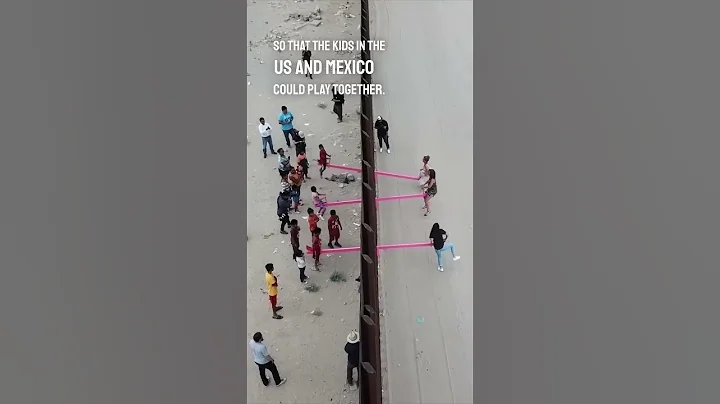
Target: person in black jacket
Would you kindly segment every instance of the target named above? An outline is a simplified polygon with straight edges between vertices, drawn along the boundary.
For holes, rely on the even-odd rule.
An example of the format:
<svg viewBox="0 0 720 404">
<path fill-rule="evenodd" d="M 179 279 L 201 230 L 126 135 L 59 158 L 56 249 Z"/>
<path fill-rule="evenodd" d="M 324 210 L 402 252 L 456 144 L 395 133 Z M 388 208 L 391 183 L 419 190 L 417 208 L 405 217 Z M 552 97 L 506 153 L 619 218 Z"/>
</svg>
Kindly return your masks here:
<svg viewBox="0 0 720 404">
<path fill-rule="evenodd" d="M 343 112 L 343 105 L 345 101 L 344 94 L 340 94 L 340 93 L 336 91 L 336 87 L 334 85 L 332 91 L 333 96 L 332 100 L 334 104 L 333 111 L 338 117 L 338 122 L 342 122 Z"/>
<path fill-rule="evenodd" d="M 351 331 L 347 338 L 347 342 L 344 349 L 347 354 L 347 381 L 348 385 L 353 386 L 354 383 L 353 378 L 353 369 L 357 369 L 358 373 L 358 384 L 360 379 L 359 371 L 360 353 L 359 336 L 356 331 Z"/>
<path fill-rule="evenodd" d="M 380 116 L 378 116 L 374 126 L 376 130 L 379 144 L 379 150 L 381 154 L 383 151 L 383 140 L 387 149 L 387 153 L 390 154 L 389 137 L 389 123 Z"/>
<path fill-rule="evenodd" d="M 302 51 L 302 58 L 303 62 L 308 66 L 305 67 L 309 69 L 309 67 L 311 60 L 312 52 L 308 49 Z M 309 72 L 305 74 L 305 78 L 309 76 L 310 79 L 313 79 L 312 73 Z"/>
<path fill-rule="evenodd" d="M 285 226 L 290 224 L 289 216 L 289 212 L 291 205 L 291 199 L 289 191 L 285 191 L 280 193 L 277 199 L 277 213 L 278 217 L 281 222 L 281 226 L 280 231 L 281 234 L 287 234 L 289 233 L 285 230 Z"/>
</svg>

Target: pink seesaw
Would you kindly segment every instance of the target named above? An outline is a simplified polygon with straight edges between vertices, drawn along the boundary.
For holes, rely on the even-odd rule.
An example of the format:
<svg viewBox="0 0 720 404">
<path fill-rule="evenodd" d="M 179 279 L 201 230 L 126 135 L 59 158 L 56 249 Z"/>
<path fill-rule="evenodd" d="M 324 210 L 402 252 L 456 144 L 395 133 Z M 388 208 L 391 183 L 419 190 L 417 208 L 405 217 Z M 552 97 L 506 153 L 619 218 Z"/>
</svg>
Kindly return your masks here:
<svg viewBox="0 0 720 404">
<path fill-rule="evenodd" d="M 376 170 L 375 172 L 376 176 L 382 176 L 395 178 L 402 179 L 413 180 L 417 181 L 419 177 L 409 175 L 393 173 L 382 171 Z M 358 173 L 362 173 L 362 169 L 354 167 L 349 167 L 341 165 L 334 164 L 328 163 L 325 167 L 349 171 Z"/>
<path fill-rule="evenodd" d="M 424 198 L 424 194 L 420 193 L 421 194 L 413 194 L 392 196 L 380 197 L 376 197 L 376 203 L 387 201 Z M 340 201 L 326 202 L 325 205 L 326 207 L 339 206 L 357 204 L 359 204 L 363 201 L 360 199 L 356 199 L 352 200 Z"/>
<path fill-rule="evenodd" d="M 378 253 L 383 250 L 404 249 L 426 247 L 432 246 L 432 242 L 421 242 L 419 243 L 409 243 L 397 244 L 381 245 L 377 246 Z M 361 247 L 338 247 L 340 248 L 326 249 L 322 249 L 320 254 L 336 254 L 350 252 L 359 252 Z M 312 249 L 310 246 L 306 246 L 307 253 L 312 255 Z"/>
</svg>

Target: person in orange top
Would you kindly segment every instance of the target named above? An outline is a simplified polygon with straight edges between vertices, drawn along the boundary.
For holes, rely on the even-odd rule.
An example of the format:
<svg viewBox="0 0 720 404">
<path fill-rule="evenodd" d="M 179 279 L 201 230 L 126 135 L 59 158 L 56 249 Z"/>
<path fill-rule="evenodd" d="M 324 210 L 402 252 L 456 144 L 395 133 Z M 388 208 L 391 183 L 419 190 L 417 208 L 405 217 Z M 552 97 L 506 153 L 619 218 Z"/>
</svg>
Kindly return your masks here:
<svg viewBox="0 0 720 404">
<path fill-rule="evenodd" d="M 320 217 L 316 214 L 312 208 L 308 208 L 307 211 L 308 215 L 308 219 L 309 229 L 311 234 L 314 234 L 314 232 L 318 227 L 318 222 L 320 221 Z"/>
<path fill-rule="evenodd" d="M 277 313 L 284 307 L 277 305 L 278 289 L 278 283 L 277 276 L 273 275 L 274 266 L 271 262 L 265 265 L 266 270 L 266 274 L 265 276 L 267 288 L 267 292 L 270 301 L 273 314 L 272 319 L 282 319 L 283 317 Z"/>
<path fill-rule="evenodd" d="M 339 243 L 340 232 L 342 229 L 342 225 L 338 216 L 335 210 L 330 210 L 330 216 L 328 220 L 328 228 L 329 240 L 328 247 L 331 248 L 338 247 L 342 247 Z M 334 240 L 334 246 L 332 245 Z"/>
<path fill-rule="evenodd" d="M 294 212 L 299 212 L 299 207 L 301 204 L 300 193 L 301 195 L 301 186 L 303 182 L 302 175 L 294 168 L 292 168 L 287 178 L 291 188 L 292 194 L 293 208 Z"/>
</svg>

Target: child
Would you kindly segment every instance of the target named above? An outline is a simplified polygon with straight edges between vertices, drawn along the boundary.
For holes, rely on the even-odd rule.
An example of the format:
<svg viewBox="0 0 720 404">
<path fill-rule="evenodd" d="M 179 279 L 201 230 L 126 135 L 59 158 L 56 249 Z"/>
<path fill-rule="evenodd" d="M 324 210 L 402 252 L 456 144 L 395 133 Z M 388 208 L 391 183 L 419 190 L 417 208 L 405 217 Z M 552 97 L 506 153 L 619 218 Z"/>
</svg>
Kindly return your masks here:
<svg viewBox="0 0 720 404">
<path fill-rule="evenodd" d="M 422 162 L 423 164 L 419 172 L 418 181 L 419 181 L 428 176 L 428 171 L 431 167 L 429 165 L 430 156 L 428 155 L 427 155 L 422 158 Z M 425 181 L 422 181 L 421 185 L 424 184 Z"/>
<path fill-rule="evenodd" d="M 318 271 L 321 264 L 320 262 L 321 248 L 322 243 L 320 237 L 321 229 L 317 227 L 313 233 L 312 246 L 313 256 L 315 264 L 315 270 Z"/>
<path fill-rule="evenodd" d="M 293 257 L 297 264 L 300 275 L 300 280 L 303 284 L 307 283 L 308 278 L 305 274 L 306 265 L 305 261 L 304 254 L 300 249 L 295 249 Z"/>
<path fill-rule="evenodd" d="M 304 173 L 304 169 L 301 165 L 297 165 L 295 168 L 296 171 L 300 177 L 301 181 L 301 183 L 304 182 L 304 178 L 305 174 Z"/>
<path fill-rule="evenodd" d="M 298 166 L 302 167 L 303 174 L 305 178 L 306 179 L 310 180 L 311 179 L 308 174 L 309 172 L 309 163 L 305 152 L 303 152 L 298 155 Z"/>
<path fill-rule="evenodd" d="M 321 220 L 324 220 L 324 214 L 326 211 L 326 204 L 327 202 L 325 194 L 320 194 L 315 186 L 311 186 L 311 191 L 314 207 L 318 208 L 318 213 Z"/>
<path fill-rule="evenodd" d="M 319 147 L 319 158 L 317 161 L 320 168 L 320 174 L 322 178 L 322 176 L 324 172 L 327 168 L 327 163 L 330 161 L 331 155 L 327 154 L 326 150 L 322 144 L 320 144 Z"/>
<path fill-rule="evenodd" d="M 288 177 L 288 181 L 291 187 L 293 206 L 292 208 L 295 213 L 299 212 L 299 208 L 302 204 L 300 199 L 301 187 L 303 181 L 302 179 L 302 175 L 298 173 L 296 169 L 292 168 Z"/>
<path fill-rule="evenodd" d="M 272 316 L 273 319 L 281 319 L 284 317 L 277 313 L 284 307 L 277 304 L 278 294 L 278 281 L 277 276 L 273 274 L 274 266 L 271 262 L 265 265 L 266 270 L 265 281 L 266 279 L 267 292 L 270 302 L 273 315 Z"/>
<path fill-rule="evenodd" d="M 331 248 L 338 247 L 342 247 L 339 243 L 340 231 L 342 230 L 342 226 L 339 218 L 337 215 L 335 210 L 330 210 L 330 217 L 328 220 L 328 228 L 329 240 L 328 247 Z M 334 246 L 332 245 L 334 240 Z"/>
<path fill-rule="evenodd" d="M 307 209 L 308 216 L 307 221 L 308 219 L 309 229 L 311 234 L 314 234 L 314 232 L 318 227 L 318 223 L 320 219 L 311 207 Z"/>
</svg>

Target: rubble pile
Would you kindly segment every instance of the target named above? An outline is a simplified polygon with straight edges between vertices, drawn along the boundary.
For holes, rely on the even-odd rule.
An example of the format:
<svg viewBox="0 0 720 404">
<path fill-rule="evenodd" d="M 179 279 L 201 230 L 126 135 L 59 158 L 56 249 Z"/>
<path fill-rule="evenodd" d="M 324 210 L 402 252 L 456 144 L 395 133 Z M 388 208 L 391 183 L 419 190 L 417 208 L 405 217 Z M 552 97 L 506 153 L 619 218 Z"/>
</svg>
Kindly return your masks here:
<svg viewBox="0 0 720 404">
<path fill-rule="evenodd" d="M 356 179 L 354 175 L 352 174 L 347 173 L 344 173 L 340 174 L 332 174 L 329 178 L 325 178 L 331 181 L 343 184 L 349 184 L 350 182 L 354 182 Z"/>
<path fill-rule="evenodd" d="M 308 22 L 313 21 L 317 21 L 322 19 L 321 14 L 323 14 L 319 6 L 315 10 L 308 14 L 295 13 L 291 13 L 285 21 L 289 21 L 292 20 Z"/>
<path fill-rule="evenodd" d="M 350 19 L 355 18 L 355 14 L 354 16 L 350 11 L 350 6 L 351 5 L 347 4 L 345 5 L 341 5 L 340 4 L 338 12 L 334 15 L 339 16 L 341 16 L 345 18 Z"/>
</svg>

